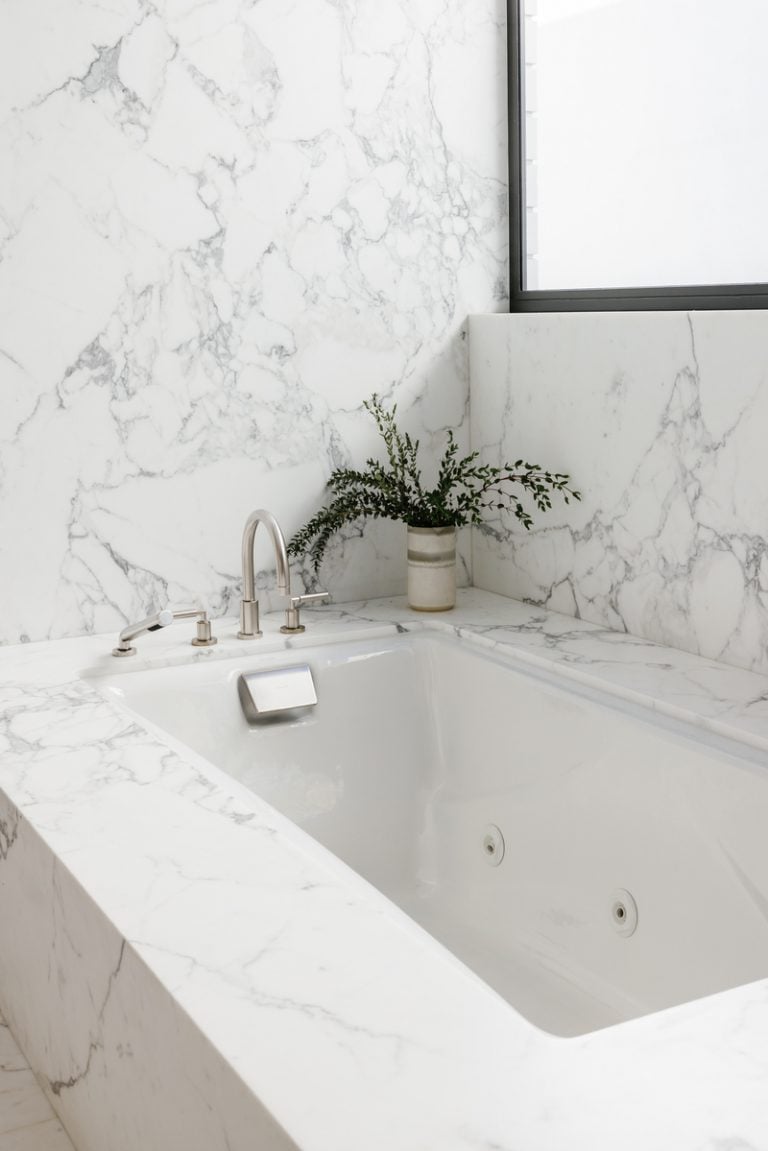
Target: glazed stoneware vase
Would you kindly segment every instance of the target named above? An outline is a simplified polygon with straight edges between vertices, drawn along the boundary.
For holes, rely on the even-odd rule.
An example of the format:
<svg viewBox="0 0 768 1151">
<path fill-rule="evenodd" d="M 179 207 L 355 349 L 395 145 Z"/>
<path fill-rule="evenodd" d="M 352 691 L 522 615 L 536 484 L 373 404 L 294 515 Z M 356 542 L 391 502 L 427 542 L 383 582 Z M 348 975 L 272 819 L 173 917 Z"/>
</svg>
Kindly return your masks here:
<svg viewBox="0 0 768 1151">
<path fill-rule="evenodd" d="M 407 526 L 408 588 L 408 603 L 411 608 L 418 611 L 433 612 L 449 610 L 455 606 L 456 598 L 456 527 L 424 528 Z"/>
</svg>

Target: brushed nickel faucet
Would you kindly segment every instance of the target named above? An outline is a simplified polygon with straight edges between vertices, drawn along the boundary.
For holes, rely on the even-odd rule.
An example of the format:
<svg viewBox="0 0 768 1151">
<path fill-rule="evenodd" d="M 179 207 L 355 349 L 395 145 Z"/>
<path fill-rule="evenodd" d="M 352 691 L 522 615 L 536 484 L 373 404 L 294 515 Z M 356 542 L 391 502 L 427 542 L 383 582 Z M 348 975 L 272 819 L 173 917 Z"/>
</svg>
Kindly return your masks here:
<svg viewBox="0 0 768 1151">
<path fill-rule="evenodd" d="M 240 628 L 236 636 L 241 639 L 251 639 L 262 635 L 259 625 L 259 603 L 255 596 L 254 541 L 259 524 L 263 523 L 270 535 L 275 552 L 278 593 L 287 597 L 289 601 L 284 625 L 279 630 L 284 633 L 291 634 L 303 632 L 305 628 L 300 621 L 300 608 L 306 604 L 324 601 L 330 599 L 329 592 L 321 592 L 295 596 L 291 594 L 289 565 L 285 537 L 274 515 L 265 509 L 258 509 L 250 514 L 245 525 L 242 541 L 242 569 L 243 595 L 240 606 Z"/>
</svg>

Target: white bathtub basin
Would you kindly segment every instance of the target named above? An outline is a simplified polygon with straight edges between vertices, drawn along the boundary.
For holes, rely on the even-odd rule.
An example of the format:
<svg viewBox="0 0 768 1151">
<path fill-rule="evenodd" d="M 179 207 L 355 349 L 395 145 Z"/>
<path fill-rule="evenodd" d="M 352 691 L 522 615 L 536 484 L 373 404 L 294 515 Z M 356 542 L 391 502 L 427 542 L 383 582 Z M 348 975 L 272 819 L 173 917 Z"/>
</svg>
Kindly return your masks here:
<svg viewBox="0 0 768 1151">
<path fill-rule="evenodd" d="M 606 697 L 591 696 L 554 677 L 537 676 L 466 642 L 426 632 L 167 669 L 121 672 L 100 681 L 105 692 L 252 789 L 393 900 L 535 1024 L 559 1035 L 575 1035 L 768 976 L 768 771 L 745 751 L 717 742 Z M 235 681 L 243 670 L 309 663 L 320 699 L 315 711 L 285 724 L 250 728 L 241 713 Z M 505 845 L 502 863 L 490 825 L 500 829 Z"/>
</svg>

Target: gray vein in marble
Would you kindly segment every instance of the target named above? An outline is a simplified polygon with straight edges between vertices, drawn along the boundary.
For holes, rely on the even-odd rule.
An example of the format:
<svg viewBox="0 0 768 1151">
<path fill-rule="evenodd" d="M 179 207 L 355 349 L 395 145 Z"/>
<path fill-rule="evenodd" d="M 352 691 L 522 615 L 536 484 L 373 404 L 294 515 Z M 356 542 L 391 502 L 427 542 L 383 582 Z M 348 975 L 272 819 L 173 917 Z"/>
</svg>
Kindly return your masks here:
<svg viewBox="0 0 768 1151">
<path fill-rule="evenodd" d="M 7 818 L 0 818 L 0 860 L 6 860 L 10 852 L 18 839 L 20 816 L 14 809 Z"/>
<path fill-rule="evenodd" d="M 601 491 L 584 493 L 594 509 L 582 525 L 578 514 L 558 516 L 554 527 L 544 520 L 527 537 L 495 520 L 479 530 L 495 554 L 513 564 L 519 593 L 528 601 L 570 611 L 575 616 L 757 670 L 768 668 L 768 595 L 763 584 L 768 552 L 765 535 L 747 528 L 750 509 L 737 510 L 731 490 L 736 454 L 763 398 L 763 385 L 757 382 L 743 398 L 732 404 L 718 431 L 711 431 L 702 398 L 704 376 L 696 332 L 712 322 L 708 317 L 686 313 L 670 321 L 686 327 L 689 361 L 673 371 L 651 436 L 635 448 L 621 424 L 620 410 L 627 398 L 622 375 L 615 376 L 605 392 L 606 427 L 616 422 L 634 464 L 622 495 L 601 506 Z M 518 396 L 508 385 L 502 403 L 503 444 L 519 424 Z M 486 443 L 483 450 L 495 458 L 500 452 L 497 429 L 478 429 Z M 507 356 L 515 356 L 517 334 L 507 343 Z M 532 347 L 540 336 L 532 322 Z M 712 366 L 707 365 L 708 385 L 711 391 Z M 614 329 L 604 324 L 606 341 Z M 727 591 L 719 588 L 727 576 Z"/>
<path fill-rule="evenodd" d="M 60 1124 L 56 1119 L 41 1089 L 13 1037 L 7 1024 L 0 1017 L 0 1140 L 7 1151 L 73 1151 L 72 1145 Z"/>
<path fill-rule="evenodd" d="M 34 508 L 13 489 L 1 535 L 15 534 L 20 514 L 48 517 L 61 578 L 25 603 L 25 588 L 5 597 L 22 611 L 0 638 L 56 636 L 132 619 L 169 594 L 182 601 L 202 592 L 218 614 L 237 599 L 237 540 L 247 508 L 230 506 L 223 465 L 233 460 L 258 502 L 274 501 L 279 471 L 287 493 L 294 469 L 313 467 L 301 514 L 322 498 L 322 473 L 350 460 L 349 434 L 358 420 L 361 400 L 375 387 L 411 407 L 431 452 L 447 426 L 466 438 L 466 347 L 460 324 L 472 304 L 457 279 L 463 268 L 484 269 L 483 306 L 492 305 L 503 261 L 493 248 L 500 229 L 501 144 L 498 176 L 481 173 L 459 142 L 460 101 L 454 107 L 437 75 L 443 52 L 477 34 L 492 52 L 502 41 L 499 3 L 487 0 L 471 16 L 450 0 L 437 13 L 397 3 L 392 18 L 403 21 L 396 44 L 386 44 L 386 26 L 374 32 L 364 11 L 342 5 L 327 7 L 342 44 L 338 84 L 348 103 L 310 134 L 293 133 L 286 116 L 305 114 L 281 37 L 291 11 L 272 18 L 262 5 L 241 4 L 234 15 L 218 0 L 207 7 L 208 35 L 195 31 L 195 20 L 144 2 L 129 18 L 107 21 L 111 33 L 92 37 L 87 61 L 7 118 L 22 195 L 0 199 L 6 267 L 20 268 L 30 255 L 51 269 L 41 323 L 53 331 L 68 308 L 93 320 L 59 365 L 54 334 L 44 357 L 30 335 L 16 333 L 3 349 L 9 368 L 29 374 L 29 406 L 19 405 L 18 427 L 0 447 L 0 468 L 15 476 L 44 462 L 68 497 L 64 515 L 53 506 Z M 402 559 L 377 543 L 376 533 L 351 532 L 339 540 L 324 582 L 361 585 L 374 573 L 383 590 L 400 590 Z M 52 288 L 60 271 L 31 246 L 45 221 L 65 203 L 86 251 L 82 282 L 68 275 L 74 294 Z M 228 532 L 195 552 L 193 487 L 210 515 L 227 518 Z M 172 507 L 182 538 L 139 540 L 158 498 Z M 62 446 L 75 428 L 99 427 L 78 463 L 45 434 L 53 420 Z M 375 116 L 367 110 L 366 56 L 388 71 Z M 53 146 L 62 117 L 76 149 L 94 140 L 89 154 L 65 166 Z M 200 139 L 183 124 L 170 131 L 187 91 L 199 103 Z M 142 35 L 157 56 L 137 69 L 132 43 Z M 235 58 L 224 68 L 216 28 L 226 30 Z M 157 182 L 156 210 L 144 206 L 145 181 Z M 24 539 L 22 565 L 37 566 L 34 541 Z M 217 472 L 209 497 L 196 478 Z M 262 567 L 260 586 L 274 588 L 274 574 Z M 273 187 L 289 210 L 271 205 Z M 92 180 L 78 179 L 91 164 Z M 352 550 L 365 561 L 347 562 Z"/>
<path fill-rule="evenodd" d="M 86 1058 L 77 1070 L 67 1077 L 60 1079 L 49 1079 L 48 1084 L 51 1091 L 57 1097 L 81 1084 L 87 1077 L 90 1071 L 93 1058 L 103 1047 L 103 1040 L 98 1037 L 90 1041 Z M 116 982 L 119 976 L 123 961 L 127 944 L 124 939 L 121 944 L 117 963 L 110 973 L 104 995 L 97 1013 L 97 1023 L 102 1024 Z"/>
</svg>

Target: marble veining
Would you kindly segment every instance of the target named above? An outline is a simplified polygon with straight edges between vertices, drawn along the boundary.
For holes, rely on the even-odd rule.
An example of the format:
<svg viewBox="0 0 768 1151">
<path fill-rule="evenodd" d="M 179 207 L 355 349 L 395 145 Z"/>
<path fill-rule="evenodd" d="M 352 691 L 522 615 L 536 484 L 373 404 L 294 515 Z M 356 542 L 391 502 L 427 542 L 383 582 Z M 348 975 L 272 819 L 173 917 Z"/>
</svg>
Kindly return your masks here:
<svg viewBox="0 0 768 1151">
<path fill-rule="evenodd" d="M 472 317 L 472 443 L 492 459 L 524 450 L 573 475 L 584 502 L 541 518 L 530 535 L 495 517 L 475 536 L 473 552 L 475 585 L 543 605 L 618 630 L 757 671 L 768 672 L 768 547 L 765 517 L 764 447 L 761 430 L 768 419 L 765 346 L 766 320 L 762 311 L 486 317 Z"/>
<path fill-rule="evenodd" d="M 0 1143 L 5 1151 L 76 1151 L 52 1109 L 16 1043 L 5 1021 L 0 1016 Z"/>
<path fill-rule="evenodd" d="M 0 642 L 36 640 L 116 627 L 157 604 L 204 600 L 217 615 L 234 606 L 239 578 L 239 539 L 247 514 L 256 506 L 271 507 L 291 533 L 318 507 L 331 467 L 364 459 L 375 445 L 375 430 L 360 405 L 375 389 L 394 400 L 426 449 L 450 427 L 468 444 L 466 313 L 504 307 L 505 261 L 504 5 L 502 0 L 394 0 L 383 7 L 364 0 L 210 0 L 157 4 L 149 0 L 6 0 L 0 7 L 0 448 Z M 404 548 L 398 530 L 373 524 L 337 542 L 324 577 L 342 597 L 403 590 Z M 262 592 L 274 585 L 266 546 L 257 554 Z"/>
<path fill-rule="evenodd" d="M 9 648 L 0 654 L 0 814 L 6 851 L 0 862 L 0 914 L 14 926 L 0 952 L 1 1005 L 81 1151 L 164 1151 L 176 1141 L 192 1151 L 246 1151 L 254 1146 L 325 1151 L 409 1151 L 493 1148 L 534 1151 L 620 1146 L 628 1151 L 708 1151 L 719 1145 L 768 1150 L 768 983 L 762 981 L 566 1042 L 533 1028 L 384 899 L 249 792 L 183 747 L 120 710 L 96 691 L 93 674 L 114 668 L 109 635 Z M 193 652 L 177 634 L 145 637 L 136 666 L 159 667 L 186 661 L 241 659 L 243 654 L 427 626 L 506 651 L 522 664 L 550 668 L 744 742 L 759 771 L 768 765 L 768 682 L 765 677 L 471 589 L 450 616 L 424 622 L 399 601 L 384 600 L 308 611 L 309 633 L 295 641 L 278 635 L 279 616 L 266 617 L 264 640 L 243 644 L 234 639 L 234 620 L 225 625 L 218 649 Z M 27 914 L 42 902 L 47 914 Z"/>
</svg>

